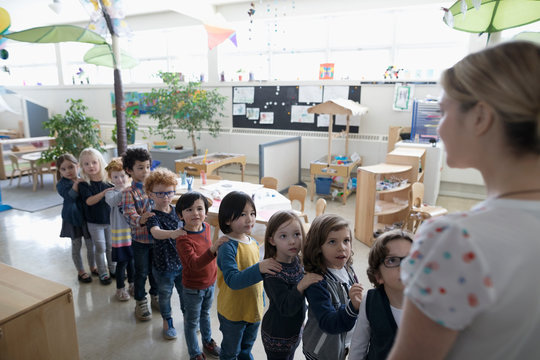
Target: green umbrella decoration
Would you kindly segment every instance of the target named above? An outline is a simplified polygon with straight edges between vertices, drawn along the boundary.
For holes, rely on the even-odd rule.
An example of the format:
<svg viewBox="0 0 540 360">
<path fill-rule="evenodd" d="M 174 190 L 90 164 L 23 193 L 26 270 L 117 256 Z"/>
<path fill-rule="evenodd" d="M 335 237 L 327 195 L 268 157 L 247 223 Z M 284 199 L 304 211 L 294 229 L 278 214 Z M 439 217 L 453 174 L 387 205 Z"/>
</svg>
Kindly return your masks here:
<svg viewBox="0 0 540 360">
<path fill-rule="evenodd" d="M 84 61 L 88 63 L 100 66 L 104 66 L 114 68 L 117 63 L 119 68 L 124 69 L 130 69 L 138 65 L 139 61 L 128 54 L 128 53 L 122 50 L 121 51 L 120 59 L 119 64 L 114 56 L 112 48 L 109 44 L 104 44 L 100 45 L 97 45 L 90 49 L 84 56 Z"/>
<path fill-rule="evenodd" d="M 9 39 L 23 42 L 38 43 L 44 43 L 75 42 L 79 42 L 95 44 L 106 44 L 105 38 L 94 32 L 81 27 L 70 25 L 51 25 L 53 26 L 48 26 L 33 28 L 21 31 L 9 33 L 3 36 Z"/>
<path fill-rule="evenodd" d="M 474 33 L 487 33 L 489 34 L 507 29 L 524 25 L 540 20 L 540 1 L 536 0 L 458 0 L 449 9 L 443 8 L 445 14 L 443 20 L 449 26 L 457 30 Z"/>
</svg>

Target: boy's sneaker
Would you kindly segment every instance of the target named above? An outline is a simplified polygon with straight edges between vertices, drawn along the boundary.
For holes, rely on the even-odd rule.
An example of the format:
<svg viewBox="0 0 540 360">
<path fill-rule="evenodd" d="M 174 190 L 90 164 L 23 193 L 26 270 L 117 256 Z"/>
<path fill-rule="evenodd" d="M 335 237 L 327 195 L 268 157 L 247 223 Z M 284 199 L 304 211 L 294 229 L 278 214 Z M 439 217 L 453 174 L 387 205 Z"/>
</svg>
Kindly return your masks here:
<svg viewBox="0 0 540 360">
<path fill-rule="evenodd" d="M 212 338 L 211 341 L 207 343 L 204 343 L 203 346 L 204 351 L 208 356 L 216 358 L 219 358 L 221 350 L 221 349 Z"/>
<path fill-rule="evenodd" d="M 202 353 L 194 357 L 190 358 L 190 360 L 206 360 L 206 355 L 205 357 L 204 353 Z"/>
<path fill-rule="evenodd" d="M 151 319 L 152 315 L 148 306 L 148 303 L 146 298 L 140 301 L 136 301 L 135 314 L 136 317 L 141 321 L 146 321 Z"/>
<path fill-rule="evenodd" d="M 159 300 L 159 296 L 157 295 L 150 295 L 151 299 L 151 307 L 155 310 L 159 312 L 160 312 Z"/>
<path fill-rule="evenodd" d="M 128 291 L 130 296 L 134 296 L 134 284 L 132 281 L 130 284 L 129 282 Z"/>
<path fill-rule="evenodd" d="M 173 319 L 171 318 L 169 318 L 166 320 L 168 329 L 163 329 L 163 335 L 165 339 L 169 340 L 176 339 L 177 337 L 177 332 L 173 325 Z"/>
<path fill-rule="evenodd" d="M 112 280 L 109 275 L 110 274 L 103 274 L 99 276 L 100 281 L 102 285 L 107 285 L 111 284 Z"/>
<path fill-rule="evenodd" d="M 120 301 L 126 301 L 130 299 L 130 295 L 129 294 L 125 288 L 120 288 L 122 289 L 117 289 L 116 294 L 116 298 Z"/>
</svg>

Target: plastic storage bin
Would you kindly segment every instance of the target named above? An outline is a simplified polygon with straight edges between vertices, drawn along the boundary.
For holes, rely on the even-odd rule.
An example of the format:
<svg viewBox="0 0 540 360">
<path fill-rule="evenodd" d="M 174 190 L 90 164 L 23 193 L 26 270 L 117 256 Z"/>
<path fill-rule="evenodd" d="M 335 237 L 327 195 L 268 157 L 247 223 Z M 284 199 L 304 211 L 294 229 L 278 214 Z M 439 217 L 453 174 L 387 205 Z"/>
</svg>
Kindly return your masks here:
<svg viewBox="0 0 540 360">
<path fill-rule="evenodd" d="M 318 194 L 329 195 L 330 193 L 331 186 L 332 182 L 332 178 L 318 177 L 315 180 L 316 189 L 316 193 Z"/>
</svg>

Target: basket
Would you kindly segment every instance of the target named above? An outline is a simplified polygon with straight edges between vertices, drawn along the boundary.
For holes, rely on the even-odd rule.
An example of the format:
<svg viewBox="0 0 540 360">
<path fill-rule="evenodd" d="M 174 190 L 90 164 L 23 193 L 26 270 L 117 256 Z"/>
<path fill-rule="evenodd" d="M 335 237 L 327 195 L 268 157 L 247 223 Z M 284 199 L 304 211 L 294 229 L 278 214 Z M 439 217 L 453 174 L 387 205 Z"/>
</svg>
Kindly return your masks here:
<svg viewBox="0 0 540 360">
<path fill-rule="evenodd" d="M 332 184 L 332 180 L 331 178 L 321 177 L 317 177 L 315 180 L 316 192 L 317 194 L 328 195 L 330 194 L 331 184 Z"/>
</svg>

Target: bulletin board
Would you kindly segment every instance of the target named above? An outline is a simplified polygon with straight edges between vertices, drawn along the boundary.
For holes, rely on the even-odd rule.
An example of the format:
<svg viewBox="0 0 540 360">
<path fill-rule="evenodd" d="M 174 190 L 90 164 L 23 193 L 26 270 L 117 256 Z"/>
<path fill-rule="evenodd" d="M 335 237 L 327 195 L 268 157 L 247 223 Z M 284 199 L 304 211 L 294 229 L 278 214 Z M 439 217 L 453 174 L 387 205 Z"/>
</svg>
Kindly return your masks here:
<svg viewBox="0 0 540 360">
<path fill-rule="evenodd" d="M 348 99 L 360 102 L 361 94 L 361 85 L 348 86 L 348 91 L 340 86 L 315 85 L 317 86 L 307 86 L 302 89 L 298 86 L 251 86 L 233 87 L 233 127 L 240 128 L 274 129 L 328 132 L 328 126 L 318 126 L 318 114 L 312 114 L 312 123 L 310 118 L 306 117 L 305 122 L 291 122 L 291 116 L 295 116 L 300 106 L 308 108 L 319 103 L 324 102 L 334 88 L 340 88 L 348 94 Z M 317 88 L 322 88 L 322 97 L 306 96 L 306 88 Z M 333 132 L 345 131 L 346 125 L 338 125 L 334 123 Z M 350 125 L 349 133 L 358 133 L 359 125 Z"/>
</svg>

